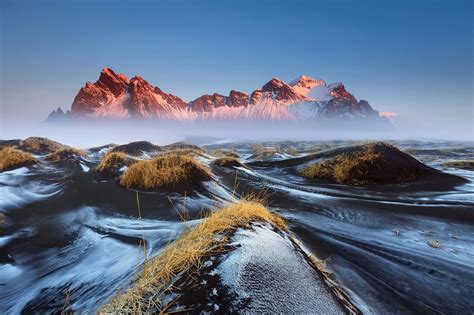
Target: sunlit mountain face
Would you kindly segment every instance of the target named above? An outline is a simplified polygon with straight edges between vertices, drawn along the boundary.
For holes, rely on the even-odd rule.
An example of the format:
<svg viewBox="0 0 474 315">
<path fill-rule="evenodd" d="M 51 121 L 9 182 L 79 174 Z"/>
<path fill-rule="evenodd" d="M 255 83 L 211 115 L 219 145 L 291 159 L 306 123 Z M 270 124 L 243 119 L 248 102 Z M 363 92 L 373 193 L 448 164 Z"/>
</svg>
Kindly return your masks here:
<svg viewBox="0 0 474 315">
<path fill-rule="evenodd" d="M 359 101 L 347 91 L 342 83 L 327 84 L 322 80 L 316 80 L 308 76 L 303 75 L 289 83 L 274 77 L 260 88 L 248 93 L 231 90 L 228 96 L 215 93 L 211 95 L 203 95 L 191 101 L 187 102 L 177 96 L 167 93 L 152 85 L 140 76 L 135 76 L 129 79 L 123 74 L 117 74 L 109 68 L 104 68 L 100 74 L 99 79 L 94 83 L 87 82 L 74 99 L 70 112 L 64 113 L 61 108 L 49 114 L 51 119 L 87 117 L 92 118 L 148 118 L 172 120 L 215 119 L 294 120 L 341 118 L 349 120 L 358 119 L 365 120 L 382 121 L 387 120 L 363 100 Z"/>
</svg>

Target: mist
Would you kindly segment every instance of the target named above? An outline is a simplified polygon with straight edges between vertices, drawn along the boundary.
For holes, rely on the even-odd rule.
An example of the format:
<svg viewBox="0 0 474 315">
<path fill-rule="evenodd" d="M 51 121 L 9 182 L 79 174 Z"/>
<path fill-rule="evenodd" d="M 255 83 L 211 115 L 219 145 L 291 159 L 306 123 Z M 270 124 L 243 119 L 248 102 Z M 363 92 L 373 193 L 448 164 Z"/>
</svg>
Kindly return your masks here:
<svg viewBox="0 0 474 315">
<path fill-rule="evenodd" d="M 24 139 L 31 136 L 44 137 L 66 144 L 82 148 L 87 148 L 104 145 L 109 143 L 120 144 L 136 141 L 149 141 L 156 144 L 161 145 L 182 141 L 199 145 L 222 142 L 253 141 L 277 141 L 288 140 L 299 141 L 330 140 L 427 140 L 474 141 L 472 130 L 462 134 L 441 128 L 434 130 L 418 128 L 407 123 L 391 122 L 381 125 L 358 121 L 349 121 L 341 122 L 336 120 L 326 121 L 279 121 L 225 120 L 168 121 L 152 120 L 66 120 L 68 121 L 32 123 L 12 122 L 1 125 L 1 140 L 16 139 Z"/>
</svg>

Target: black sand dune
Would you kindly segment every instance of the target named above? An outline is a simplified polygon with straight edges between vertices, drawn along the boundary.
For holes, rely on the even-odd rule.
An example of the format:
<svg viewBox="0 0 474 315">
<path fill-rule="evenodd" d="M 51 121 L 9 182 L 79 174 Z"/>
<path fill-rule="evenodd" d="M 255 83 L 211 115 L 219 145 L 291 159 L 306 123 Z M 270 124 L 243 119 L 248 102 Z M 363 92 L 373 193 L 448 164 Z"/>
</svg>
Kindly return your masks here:
<svg viewBox="0 0 474 315">
<path fill-rule="evenodd" d="M 264 193 L 269 209 L 282 215 L 306 252 L 291 252 L 304 262 L 304 253 L 312 253 L 319 259 L 329 259 L 325 267 L 332 272 L 331 279 L 340 287 L 357 309 L 369 313 L 466 313 L 473 309 L 474 275 L 470 267 L 473 263 L 474 205 L 472 172 L 457 169 L 455 174 L 438 171 L 435 167 L 453 158 L 440 156 L 428 165 L 402 155 L 404 163 L 395 158 L 396 165 L 414 165 L 427 174 L 413 183 L 380 184 L 358 187 L 316 180 L 308 181 L 299 175 L 300 168 L 356 150 L 359 146 L 345 146 L 308 154 L 309 147 L 325 145 L 320 143 L 298 144 L 301 157 L 271 161 L 254 162 L 246 159 L 252 154 L 251 144 L 231 144 L 246 167 L 235 165 L 224 167 L 211 165 L 215 158 L 208 148 L 209 158 L 199 157 L 199 161 L 212 171 L 213 181 L 187 189 L 183 192 L 167 188 L 145 191 L 120 187 L 118 176 L 105 177 L 95 171 L 103 153 L 92 154 L 73 163 L 54 163 L 40 156 L 38 165 L 28 168 L 19 168 L 0 173 L 1 204 L 0 255 L 0 312 L 5 313 L 36 312 L 60 312 L 69 293 L 68 309 L 78 312 L 94 312 L 113 297 L 117 289 L 130 287 L 133 276 L 140 272 L 144 258 L 143 238 L 145 238 L 147 259 L 155 256 L 187 226 L 199 223 L 204 214 L 248 194 L 258 195 Z M 177 311 L 183 304 L 207 311 L 229 310 L 289 312 L 297 310 L 304 312 L 304 306 L 319 307 L 331 313 L 339 311 L 338 304 L 331 304 L 332 294 L 327 295 L 327 283 L 317 283 L 322 299 L 313 298 L 318 289 L 296 280 L 306 273 L 298 262 L 286 273 L 287 264 L 273 265 L 251 253 L 263 253 L 282 244 L 278 236 L 257 227 L 254 234 L 243 228 L 235 242 L 237 254 L 213 263 L 191 282 L 181 281 L 181 304 L 174 306 Z M 223 269 L 228 258 L 226 270 L 244 270 L 238 281 L 216 280 L 216 272 Z M 297 294 L 294 301 L 303 300 L 295 305 L 283 298 L 289 294 Z M 284 258 L 263 255 L 280 264 Z M 252 257 L 245 261 L 234 257 Z M 304 281 L 318 281 L 304 276 Z M 148 155 L 155 151 L 146 151 L 139 149 Z M 246 298 L 244 292 L 254 292 Z"/>
</svg>

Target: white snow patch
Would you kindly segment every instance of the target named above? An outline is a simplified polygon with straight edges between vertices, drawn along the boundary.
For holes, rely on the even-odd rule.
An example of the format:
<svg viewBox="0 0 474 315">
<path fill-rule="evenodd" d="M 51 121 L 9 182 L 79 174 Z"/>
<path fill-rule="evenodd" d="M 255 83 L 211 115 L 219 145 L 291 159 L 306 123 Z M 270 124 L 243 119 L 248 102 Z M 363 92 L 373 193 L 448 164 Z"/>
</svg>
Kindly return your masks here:
<svg viewBox="0 0 474 315">
<path fill-rule="evenodd" d="M 82 163 L 80 163 L 81 169 L 82 167 L 83 172 L 89 172 L 90 169 L 91 168 Z"/>
<path fill-rule="evenodd" d="M 217 269 L 223 284 L 229 288 L 236 295 L 239 300 L 250 298 L 250 302 L 247 311 L 258 313 L 262 311 L 273 313 L 308 313 L 331 314 L 343 313 L 341 308 L 335 300 L 330 290 L 317 273 L 306 261 L 286 235 L 279 234 L 268 225 L 254 225 L 254 230 L 238 230 L 232 239 L 233 245 L 240 245 L 225 258 L 219 265 Z"/>
</svg>

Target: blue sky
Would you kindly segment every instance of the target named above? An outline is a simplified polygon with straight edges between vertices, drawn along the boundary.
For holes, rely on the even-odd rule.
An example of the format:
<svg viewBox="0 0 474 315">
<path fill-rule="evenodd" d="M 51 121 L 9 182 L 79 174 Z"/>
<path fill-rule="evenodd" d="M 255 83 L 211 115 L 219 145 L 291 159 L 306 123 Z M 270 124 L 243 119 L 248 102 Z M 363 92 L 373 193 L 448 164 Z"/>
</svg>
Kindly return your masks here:
<svg viewBox="0 0 474 315">
<path fill-rule="evenodd" d="M 404 120 L 432 128 L 442 123 L 461 132 L 473 132 L 473 6 L 471 1 L 207 1 L 16 1 L 2 0 L 1 5 L 1 93 L 3 119 L 21 118 L 27 120 L 42 120 L 52 109 L 58 107 L 69 108 L 78 90 L 87 81 L 95 81 L 101 69 L 106 66 L 130 76 L 138 73 L 151 83 L 188 101 L 205 93 L 228 93 L 230 89 L 251 91 L 275 76 L 288 81 L 303 73 L 329 82 L 340 81 L 359 99 L 367 99 L 377 110 L 397 112 Z"/>
</svg>

